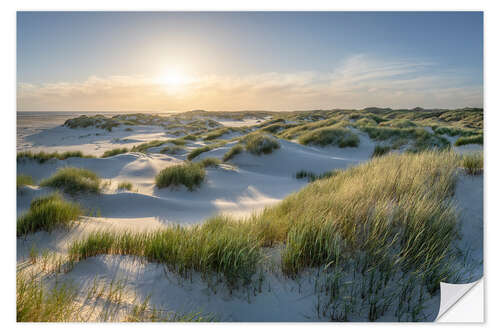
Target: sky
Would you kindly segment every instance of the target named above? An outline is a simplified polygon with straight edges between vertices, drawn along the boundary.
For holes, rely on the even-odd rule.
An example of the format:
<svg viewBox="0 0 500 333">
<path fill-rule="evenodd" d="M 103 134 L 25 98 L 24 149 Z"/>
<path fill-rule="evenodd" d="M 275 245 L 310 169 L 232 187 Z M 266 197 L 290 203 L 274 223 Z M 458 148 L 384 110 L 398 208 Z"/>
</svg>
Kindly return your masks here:
<svg viewBox="0 0 500 333">
<path fill-rule="evenodd" d="M 299 110 L 345 108 L 361 108 L 373 106 L 397 108 L 454 108 L 483 106 L 483 13 L 477 12 L 200 12 L 17 12 L 17 110 L 23 111 L 183 111 L 196 109 L 213 110 Z"/>
</svg>

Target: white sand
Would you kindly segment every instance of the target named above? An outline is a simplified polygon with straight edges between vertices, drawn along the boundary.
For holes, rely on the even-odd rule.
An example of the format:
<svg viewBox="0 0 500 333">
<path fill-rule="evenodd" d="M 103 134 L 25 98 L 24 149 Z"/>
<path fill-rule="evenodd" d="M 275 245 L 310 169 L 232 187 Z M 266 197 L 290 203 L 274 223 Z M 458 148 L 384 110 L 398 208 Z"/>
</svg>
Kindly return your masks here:
<svg viewBox="0 0 500 333">
<path fill-rule="evenodd" d="M 307 181 L 295 179 L 295 172 L 305 170 L 320 173 L 338 168 L 346 168 L 369 159 L 375 145 L 365 134 L 358 132 L 362 141 L 358 148 L 324 148 L 304 146 L 297 143 L 280 140 L 281 148 L 268 155 L 257 156 L 244 152 L 233 157 L 229 164 L 207 169 L 207 178 L 200 188 L 192 192 L 183 187 L 175 189 L 157 189 L 154 185 L 154 177 L 164 167 L 184 162 L 189 150 L 204 144 L 200 142 L 188 144 L 183 154 L 172 156 L 158 153 L 161 147 L 152 148 L 148 154 L 129 153 L 107 158 L 52 160 L 42 164 L 31 162 L 19 163 L 17 172 L 31 175 L 37 182 L 49 176 L 62 166 L 83 167 L 94 171 L 110 184 L 103 194 L 78 196 L 78 201 L 85 207 L 99 212 L 100 217 L 86 217 L 74 228 L 69 231 L 39 232 L 17 240 L 17 261 L 21 262 L 27 258 L 32 245 L 62 254 L 66 253 L 70 242 L 98 229 L 129 230 L 139 231 L 156 229 L 171 223 L 196 224 L 215 214 L 230 214 L 236 216 L 247 216 L 277 202 L 306 185 Z M 262 289 L 254 295 L 247 290 L 230 295 L 220 284 L 213 291 L 195 274 L 193 282 L 181 280 L 158 265 L 144 262 L 125 256 L 99 256 L 79 262 L 74 269 L 62 277 L 79 284 L 81 297 L 96 276 L 105 281 L 127 278 L 127 290 L 142 299 L 151 294 L 151 304 L 161 308 L 179 312 L 196 311 L 215 313 L 220 320 L 251 321 L 298 321 L 319 320 L 314 312 L 316 297 L 313 293 L 313 280 L 306 275 L 297 282 L 268 271 Z M 88 154 L 100 155 L 111 148 L 128 147 L 156 139 L 163 140 L 170 137 L 163 128 L 154 126 L 133 126 L 133 132 L 125 132 L 123 125 L 110 132 L 94 128 L 72 129 L 59 126 L 23 137 L 22 150 L 59 151 L 81 150 Z M 462 238 L 458 245 L 463 251 L 469 251 L 472 265 L 470 276 L 476 278 L 482 276 L 482 191 L 482 176 L 460 176 L 455 198 L 462 211 Z M 26 188 L 17 197 L 17 214 L 26 211 L 32 199 L 51 191 L 34 186 Z M 211 156 L 221 158 L 236 142 L 202 154 L 195 161 Z M 116 185 L 124 180 L 133 183 L 133 191 L 116 191 Z M 249 126 L 257 119 L 239 122 L 222 122 L 230 126 Z M 437 315 L 438 300 L 433 299 L 432 311 Z"/>
</svg>

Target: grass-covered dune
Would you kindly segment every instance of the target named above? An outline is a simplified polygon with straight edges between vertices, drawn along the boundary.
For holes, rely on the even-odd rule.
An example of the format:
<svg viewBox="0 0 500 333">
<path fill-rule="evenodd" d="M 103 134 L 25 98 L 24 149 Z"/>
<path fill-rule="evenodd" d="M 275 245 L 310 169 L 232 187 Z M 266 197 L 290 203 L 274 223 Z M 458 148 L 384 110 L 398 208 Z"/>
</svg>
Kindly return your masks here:
<svg viewBox="0 0 500 333">
<path fill-rule="evenodd" d="M 70 226 L 82 213 L 81 207 L 77 204 L 70 202 L 64 200 L 58 193 L 34 199 L 31 203 L 28 211 L 17 219 L 17 236 L 25 235 L 31 233 L 42 230 L 46 231 L 50 231 L 57 228 Z"/>
<path fill-rule="evenodd" d="M 477 153 L 466 154 L 462 156 L 462 165 L 468 175 L 478 175 L 482 173 L 483 171 L 483 153 L 481 152 L 475 152 Z"/>
<path fill-rule="evenodd" d="M 107 322 L 111 321 L 130 322 L 210 322 L 216 320 L 215 316 L 198 312 L 192 313 L 178 313 L 149 306 L 149 297 L 142 302 L 135 301 L 131 304 L 124 291 L 124 282 L 120 280 L 99 284 L 95 281 L 87 293 L 84 304 L 78 301 L 79 291 L 75 285 L 67 282 L 55 283 L 53 287 L 48 287 L 40 277 L 20 267 L 16 272 L 16 322 L 92 322 L 96 321 Z M 105 306 L 100 306 L 103 302 Z"/>
<path fill-rule="evenodd" d="M 66 167 L 60 169 L 50 177 L 41 181 L 39 186 L 45 186 L 63 190 L 65 192 L 70 194 L 85 193 L 99 193 L 101 189 L 101 180 L 99 176 L 90 170 L 80 168 Z"/>
<path fill-rule="evenodd" d="M 388 309 L 388 304 L 400 303 L 396 315 L 401 320 L 417 320 L 421 314 L 423 302 L 438 291 L 440 281 L 454 281 L 459 269 L 453 265 L 455 253 L 452 244 L 458 237 L 458 216 L 452 198 L 462 158 L 450 151 L 428 151 L 414 154 L 387 154 L 347 170 L 335 172 L 311 183 L 276 206 L 265 209 L 261 214 L 242 220 L 225 217 L 215 217 L 196 227 L 171 226 L 155 232 L 141 233 L 97 232 L 71 245 L 70 256 L 76 261 L 100 254 L 127 254 L 143 257 L 150 261 L 164 263 L 182 275 L 194 270 L 205 274 L 220 273 L 231 286 L 243 282 L 249 282 L 258 270 L 260 263 L 265 262 L 264 248 L 280 246 L 280 265 L 282 273 L 291 277 L 299 276 L 305 269 L 318 268 L 333 280 L 319 282 L 318 287 L 328 300 L 322 306 L 322 311 L 335 320 L 346 320 L 358 315 L 368 320 L 378 320 Z M 353 305 L 351 295 L 355 295 L 360 303 Z"/>
<path fill-rule="evenodd" d="M 360 141 L 359 137 L 349 129 L 332 126 L 330 127 L 320 128 L 304 134 L 299 137 L 299 143 L 306 145 L 308 144 L 321 145 L 319 146 L 332 145 L 337 146 L 341 148 L 350 147 L 357 147 Z"/>
<path fill-rule="evenodd" d="M 54 152 L 53 153 L 39 152 L 24 151 L 17 153 L 16 159 L 18 163 L 28 160 L 33 160 L 39 163 L 44 163 L 52 159 L 64 160 L 71 157 L 88 158 L 95 158 L 95 156 L 85 154 L 80 151 L 71 151 L 62 153 Z"/>
<path fill-rule="evenodd" d="M 115 148 L 104 152 L 101 157 L 104 158 L 113 156 L 126 153 L 130 150 L 126 148 Z"/>
<path fill-rule="evenodd" d="M 275 150 L 280 148 L 280 144 L 275 138 L 270 136 L 257 133 L 251 133 L 242 138 L 240 142 L 244 144 L 247 151 L 255 155 L 268 154 L 272 153 L 274 149 Z"/>
<path fill-rule="evenodd" d="M 165 168 L 156 176 L 155 180 L 157 188 L 162 188 L 172 186 L 178 186 L 183 185 L 189 189 L 187 190 L 193 191 L 197 187 L 199 187 L 204 180 L 206 175 L 203 163 L 186 163 L 188 164 L 177 165 Z M 211 161 L 206 163 L 209 164 L 214 161 Z"/>
</svg>

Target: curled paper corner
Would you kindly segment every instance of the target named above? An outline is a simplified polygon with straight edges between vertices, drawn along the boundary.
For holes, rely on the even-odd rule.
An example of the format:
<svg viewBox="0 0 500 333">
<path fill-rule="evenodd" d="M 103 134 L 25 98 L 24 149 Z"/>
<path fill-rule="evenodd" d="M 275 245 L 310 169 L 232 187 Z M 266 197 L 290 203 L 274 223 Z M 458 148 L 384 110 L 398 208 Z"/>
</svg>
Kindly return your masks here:
<svg viewBox="0 0 500 333">
<path fill-rule="evenodd" d="M 482 278 L 481 280 L 466 284 L 452 284 L 441 282 L 440 285 L 441 295 L 439 312 L 436 318 L 435 322 L 474 322 L 479 323 L 484 322 L 484 283 Z"/>
</svg>

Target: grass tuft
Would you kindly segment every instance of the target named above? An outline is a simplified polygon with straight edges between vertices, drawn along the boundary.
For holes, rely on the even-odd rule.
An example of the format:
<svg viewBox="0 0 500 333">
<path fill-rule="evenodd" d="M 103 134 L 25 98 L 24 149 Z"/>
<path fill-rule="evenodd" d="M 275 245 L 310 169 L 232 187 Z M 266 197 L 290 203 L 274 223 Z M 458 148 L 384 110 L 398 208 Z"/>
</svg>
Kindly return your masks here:
<svg viewBox="0 0 500 333">
<path fill-rule="evenodd" d="M 194 141 L 198 138 L 195 135 L 191 134 L 184 136 L 182 139 L 190 141 Z"/>
<path fill-rule="evenodd" d="M 208 151 L 212 150 L 213 148 L 212 146 L 208 145 L 209 146 L 205 146 L 197 148 L 193 150 L 187 155 L 187 159 L 191 161 L 192 160 L 201 154 Z"/>
<path fill-rule="evenodd" d="M 81 207 L 77 204 L 65 201 L 58 193 L 34 199 L 31 203 L 28 212 L 20 216 L 17 220 L 17 236 L 25 235 L 31 233 L 42 230 L 51 232 L 54 228 L 61 227 L 69 227 L 82 213 Z"/>
<path fill-rule="evenodd" d="M 230 150 L 225 153 L 223 157 L 223 161 L 225 162 L 229 160 L 234 156 L 241 153 L 244 149 L 243 145 L 239 144 L 235 145 L 230 149 Z"/>
<path fill-rule="evenodd" d="M 66 167 L 58 170 L 57 172 L 47 179 L 41 181 L 40 186 L 45 186 L 62 189 L 65 192 L 70 194 L 83 193 L 99 193 L 101 189 L 101 180 L 99 176 L 93 172 L 87 169 L 70 167 Z"/>
<path fill-rule="evenodd" d="M 387 146 L 376 145 L 372 154 L 372 157 L 375 157 L 384 155 L 391 151 L 391 147 Z"/>
<path fill-rule="evenodd" d="M 32 277 L 25 273 L 16 273 L 16 322 L 64 322 L 71 321 L 77 311 L 77 307 L 74 300 L 77 295 L 76 291 L 67 284 L 60 284 L 49 290 L 43 288 L 41 281 Z"/>
<path fill-rule="evenodd" d="M 337 146 L 341 148 L 348 147 L 358 147 L 360 140 L 358 136 L 350 130 L 348 129 L 335 126 L 330 126 L 332 127 L 320 128 L 304 134 L 298 138 L 299 143 L 304 144 L 302 145 L 313 144 L 323 146 L 328 145 L 332 145 Z"/>
<path fill-rule="evenodd" d="M 483 145 L 483 135 L 476 135 L 474 136 L 467 136 L 458 138 L 456 142 L 455 141 L 455 146 L 459 146 L 471 144 L 476 144 Z"/>
<path fill-rule="evenodd" d="M 64 160 L 71 157 L 88 158 L 95 158 L 95 156 L 83 154 L 81 151 L 72 151 L 61 153 L 55 152 L 51 153 L 41 152 L 34 153 L 30 151 L 21 152 L 17 153 L 17 157 L 16 158 L 17 162 L 21 162 L 27 159 L 31 159 L 36 161 L 39 163 L 44 163 L 51 159 L 55 159 Z"/>
<path fill-rule="evenodd" d="M 178 145 L 170 146 L 170 145 L 161 149 L 160 153 L 169 154 L 175 155 L 180 153 L 183 151 L 183 147 Z"/>
<path fill-rule="evenodd" d="M 338 170 L 334 170 L 328 171 L 318 175 L 313 172 L 305 170 L 301 170 L 296 173 L 295 178 L 298 179 L 302 179 L 306 178 L 310 182 L 320 179 L 331 177 L 335 175 L 339 172 Z"/>
<path fill-rule="evenodd" d="M 273 150 L 281 148 L 279 142 L 273 137 L 259 133 L 252 133 L 242 138 L 240 142 L 244 143 L 247 151 L 253 154 L 259 155 L 262 154 L 270 154 Z"/>
<path fill-rule="evenodd" d="M 135 146 L 131 149 L 132 152 L 136 152 L 147 153 L 147 151 L 148 149 L 160 146 L 170 141 L 154 140 L 149 142 L 148 142 Z"/>
<path fill-rule="evenodd" d="M 104 152 L 101 157 L 104 158 L 113 156 L 126 153 L 129 151 L 127 148 L 114 148 L 116 149 L 109 150 Z"/>
<path fill-rule="evenodd" d="M 206 168 L 207 167 L 212 167 L 217 166 L 222 163 L 218 158 L 211 157 L 207 157 L 199 162 L 202 166 Z"/>
<path fill-rule="evenodd" d="M 133 186 L 132 183 L 128 182 L 122 182 L 118 184 L 117 189 L 120 190 L 126 190 L 131 191 Z"/>
<path fill-rule="evenodd" d="M 472 175 L 478 175 L 482 173 L 483 171 L 483 153 L 477 153 L 467 154 L 462 156 L 462 165 L 464 168 L 467 174 Z"/>
<path fill-rule="evenodd" d="M 34 183 L 33 179 L 30 175 L 20 174 L 18 176 L 17 174 L 16 184 L 16 188 L 19 189 L 27 185 L 34 185 Z"/>
<path fill-rule="evenodd" d="M 158 188 L 162 188 L 172 186 L 178 186 L 182 185 L 186 186 L 188 190 L 193 191 L 197 187 L 199 187 L 204 180 L 206 175 L 204 168 L 202 164 L 194 163 L 186 163 L 188 164 L 177 165 L 165 168 L 157 175 L 155 180 Z"/>
<path fill-rule="evenodd" d="M 224 218 L 216 217 L 199 226 L 188 227 L 174 226 L 153 232 L 139 233 L 119 233 L 104 231 L 94 232 L 82 240 L 76 241 L 70 246 L 69 254 L 71 259 L 75 261 L 102 254 L 109 254 L 132 255 L 143 257 L 152 262 L 157 262 L 165 264 L 172 270 L 184 276 L 188 275 L 192 271 L 201 272 L 203 276 L 208 277 L 210 273 L 222 274 L 229 286 L 236 286 L 239 282 L 248 283 L 257 269 L 257 264 L 261 259 L 261 253 L 253 236 L 242 232 Z"/>
</svg>

